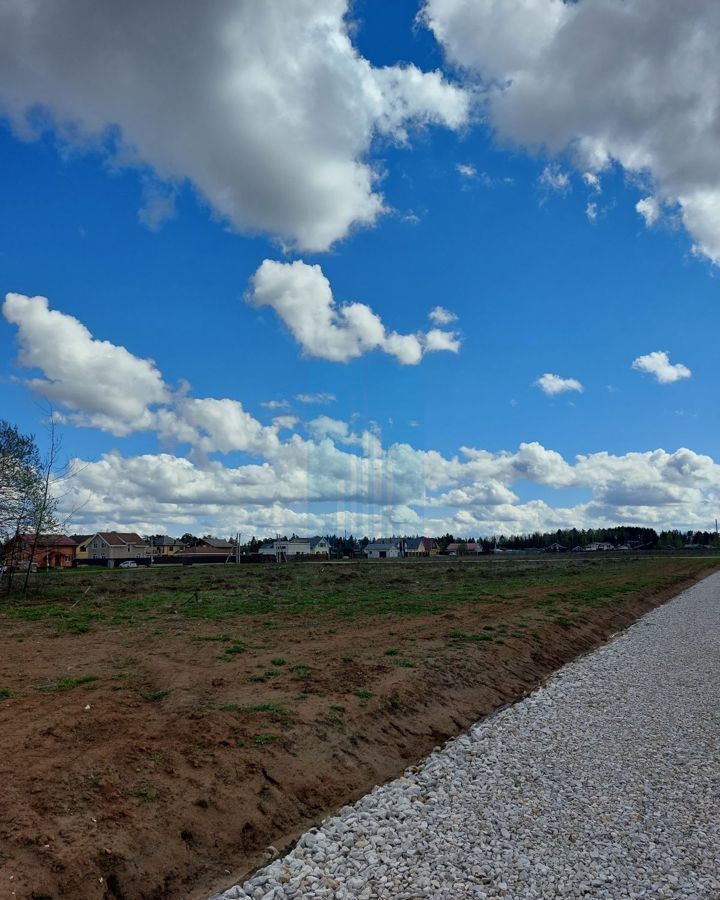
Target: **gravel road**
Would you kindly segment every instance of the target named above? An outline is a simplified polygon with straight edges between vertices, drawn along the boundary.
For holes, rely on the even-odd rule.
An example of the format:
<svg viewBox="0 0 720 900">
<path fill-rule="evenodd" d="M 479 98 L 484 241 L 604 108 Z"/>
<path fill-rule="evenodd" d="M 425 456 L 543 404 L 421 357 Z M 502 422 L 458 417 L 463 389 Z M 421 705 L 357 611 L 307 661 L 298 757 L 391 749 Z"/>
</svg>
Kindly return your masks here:
<svg viewBox="0 0 720 900">
<path fill-rule="evenodd" d="M 395 900 L 483 898 L 688 898 L 720 900 L 720 574 L 714 574 L 650 614 L 602 648 L 562 668 L 540 691 L 481 723 L 428 758 L 421 767 L 380 788 L 304 835 L 292 851 L 215 900 L 242 898 L 348 898 Z"/>
</svg>

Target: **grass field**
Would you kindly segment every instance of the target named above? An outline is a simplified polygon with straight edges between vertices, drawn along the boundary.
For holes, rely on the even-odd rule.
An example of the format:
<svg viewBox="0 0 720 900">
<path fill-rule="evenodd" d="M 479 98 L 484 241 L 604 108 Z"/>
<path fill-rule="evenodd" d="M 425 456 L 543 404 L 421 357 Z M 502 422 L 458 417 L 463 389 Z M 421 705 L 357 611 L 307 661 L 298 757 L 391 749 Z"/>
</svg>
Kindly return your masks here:
<svg viewBox="0 0 720 900">
<path fill-rule="evenodd" d="M 207 566 L 119 570 L 85 568 L 37 574 L 27 601 L 10 604 L 2 614 L 28 621 L 45 621 L 62 633 L 83 633 L 96 626 L 135 626 L 171 616 L 212 621 L 245 616 L 303 616 L 344 619 L 397 615 L 408 616 L 441 614 L 457 604 L 532 603 L 541 618 L 573 618 L 589 607 L 608 606 L 629 594 L 651 588 L 666 587 L 707 565 L 706 559 L 620 558 L 511 560 L 447 560 L 441 559 L 264 566 Z"/>
<path fill-rule="evenodd" d="M 0 778 L 6 789 L 0 821 L 0 879 L 13 877 L 15 896 L 94 898 L 202 897 L 262 860 L 266 845 L 285 841 L 321 816 L 417 761 L 434 746 L 501 705 L 523 695 L 559 665 L 593 646 L 716 565 L 714 558 L 602 558 L 426 560 L 118 570 L 85 569 L 37 574 L 28 597 L 0 601 Z"/>
</svg>

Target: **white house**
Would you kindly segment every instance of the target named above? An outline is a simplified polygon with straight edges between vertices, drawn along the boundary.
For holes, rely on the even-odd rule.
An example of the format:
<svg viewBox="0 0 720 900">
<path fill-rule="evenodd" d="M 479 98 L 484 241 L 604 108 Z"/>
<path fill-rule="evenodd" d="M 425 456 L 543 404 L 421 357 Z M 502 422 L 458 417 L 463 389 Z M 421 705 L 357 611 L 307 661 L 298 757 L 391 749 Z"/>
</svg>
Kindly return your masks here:
<svg viewBox="0 0 720 900">
<path fill-rule="evenodd" d="M 365 547 L 364 552 L 368 559 L 396 558 L 401 556 L 401 541 L 398 539 L 389 539 L 371 542 Z"/>
<path fill-rule="evenodd" d="M 614 544 L 607 542 L 593 542 L 584 547 L 585 551 L 589 551 L 593 552 L 600 551 L 611 551 L 615 549 Z"/>
<path fill-rule="evenodd" d="M 324 537 L 318 537 L 302 538 L 296 537 L 289 540 L 276 540 L 261 546 L 258 552 L 263 555 L 278 557 L 303 556 L 328 556 L 330 551 L 330 545 Z"/>
</svg>

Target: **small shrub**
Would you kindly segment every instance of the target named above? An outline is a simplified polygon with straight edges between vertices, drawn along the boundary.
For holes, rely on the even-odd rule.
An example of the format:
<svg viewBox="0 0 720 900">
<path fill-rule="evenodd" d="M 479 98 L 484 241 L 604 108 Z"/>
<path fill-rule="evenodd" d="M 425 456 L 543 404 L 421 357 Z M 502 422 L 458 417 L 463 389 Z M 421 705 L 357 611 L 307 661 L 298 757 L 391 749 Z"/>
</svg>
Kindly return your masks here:
<svg viewBox="0 0 720 900">
<path fill-rule="evenodd" d="M 271 659 L 272 666 L 282 666 L 286 665 L 286 661 L 283 657 L 278 657 Z"/>
<path fill-rule="evenodd" d="M 367 700 L 372 696 L 372 692 L 366 689 L 361 689 L 354 691 L 354 695 L 361 699 Z"/>
</svg>

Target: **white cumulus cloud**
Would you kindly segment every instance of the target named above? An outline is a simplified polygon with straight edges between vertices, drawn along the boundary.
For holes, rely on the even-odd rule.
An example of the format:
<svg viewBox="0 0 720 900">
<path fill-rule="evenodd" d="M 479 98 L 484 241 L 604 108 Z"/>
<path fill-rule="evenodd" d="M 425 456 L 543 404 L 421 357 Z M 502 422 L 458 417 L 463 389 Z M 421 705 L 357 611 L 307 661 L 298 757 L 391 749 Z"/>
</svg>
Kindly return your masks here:
<svg viewBox="0 0 720 900">
<path fill-rule="evenodd" d="M 436 306 L 430 311 L 429 316 L 430 320 L 436 325 L 443 326 L 451 323 L 458 318 L 456 314 L 439 305 Z"/>
<path fill-rule="evenodd" d="M 570 179 L 568 174 L 555 165 L 546 165 L 539 178 L 539 183 L 548 189 L 562 193 L 567 191 L 570 187 Z"/>
<path fill-rule="evenodd" d="M 423 72 L 413 65 L 373 66 L 354 48 L 348 28 L 348 0 L 215 0 L 211 3 L 126 0 L 117 4 L 92 0 L 11 0 L 0 4 L 0 112 L 25 139 L 49 128 L 74 149 L 102 149 L 116 164 L 150 167 L 157 179 L 176 186 L 189 181 L 214 212 L 241 232 L 266 232 L 305 250 L 324 250 L 347 234 L 352 225 L 371 225 L 387 206 L 377 188 L 378 174 L 367 157 L 375 136 L 406 144 L 413 128 L 433 124 L 458 129 L 468 120 L 469 97 L 437 71 Z M 173 213 L 171 194 L 159 192 L 145 201 L 140 219 L 153 228 Z"/>
<path fill-rule="evenodd" d="M 572 378 L 564 378 L 556 374 L 549 373 L 545 373 L 536 380 L 535 385 L 541 389 L 547 396 L 552 396 L 566 392 L 583 392 L 583 385 L 576 379 Z"/>
<path fill-rule="evenodd" d="M 659 219 L 661 214 L 659 202 L 654 197 L 646 197 L 641 199 L 636 203 L 635 208 L 638 213 L 643 219 L 647 227 L 652 227 Z"/>
<path fill-rule="evenodd" d="M 318 392 L 316 393 L 301 393 L 296 395 L 296 400 L 301 403 L 306 404 L 326 405 L 335 402 L 336 398 L 335 394 L 328 392 Z"/>
<path fill-rule="evenodd" d="M 667 351 L 655 351 L 639 357 L 632 362 L 632 368 L 653 375 L 659 383 L 664 384 L 672 383 L 680 380 L 690 378 L 692 374 L 688 367 L 680 363 L 672 364 Z"/>
<path fill-rule="evenodd" d="M 318 265 L 308 265 L 299 260 L 288 264 L 266 259 L 252 276 L 246 301 L 257 308 L 268 306 L 275 310 L 307 355 L 337 362 L 345 362 L 377 349 L 394 357 L 403 365 L 419 364 L 425 352 L 440 351 L 458 352 L 460 343 L 455 334 L 434 329 L 427 333 L 403 334 L 387 330 L 380 317 L 366 304 L 355 302 L 337 305 L 328 280 Z"/>
<path fill-rule="evenodd" d="M 16 293 L 8 293 L 2 307 L 2 314 L 8 322 L 17 326 L 18 360 L 24 368 L 41 370 L 44 377 L 32 377 L 26 382 L 32 390 L 54 404 L 70 410 L 70 417 L 78 424 L 87 423 L 119 435 L 126 435 L 133 431 L 151 427 L 153 422 L 152 406 L 169 401 L 170 392 L 153 360 L 138 358 L 122 347 L 103 340 L 95 339 L 86 327 L 74 317 L 50 309 L 47 298 L 39 296 L 31 297 Z"/>
<path fill-rule="evenodd" d="M 453 62 L 464 68 L 469 78 L 479 78 L 487 90 L 488 119 L 503 140 L 573 160 L 579 172 L 596 176 L 617 163 L 636 181 L 648 184 L 659 203 L 677 207 L 697 253 L 720 264 L 720 155 L 717 150 L 720 127 L 720 68 L 716 62 L 720 40 L 720 4 L 715 0 L 688 0 L 682 3 L 653 0 L 426 0 L 422 16 Z"/>
</svg>

